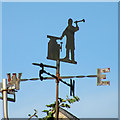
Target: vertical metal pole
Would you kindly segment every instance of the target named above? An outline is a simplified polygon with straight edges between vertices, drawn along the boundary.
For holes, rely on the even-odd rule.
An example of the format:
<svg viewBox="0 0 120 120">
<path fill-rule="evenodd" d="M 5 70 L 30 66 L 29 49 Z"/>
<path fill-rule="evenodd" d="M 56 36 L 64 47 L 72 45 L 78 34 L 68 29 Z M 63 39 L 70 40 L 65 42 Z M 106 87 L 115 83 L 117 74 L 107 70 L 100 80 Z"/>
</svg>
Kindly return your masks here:
<svg viewBox="0 0 120 120">
<path fill-rule="evenodd" d="M 56 79 L 56 117 L 55 115 L 56 120 L 58 120 L 59 113 L 58 100 L 59 86 L 59 79 L 60 75 L 59 72 L 60 66 L 60 62 L 61 61 L 57 60 L 57 64 L 56 67 L 57 65 L 56 75 L 58 79 Z"/>
<path fill-rule="evenodd" d="M 7 120 L 8 120 L 8 112 L 7 99 L 7 79 L 3 79 L 3 107 L 4 119 Z"/>
</svg>

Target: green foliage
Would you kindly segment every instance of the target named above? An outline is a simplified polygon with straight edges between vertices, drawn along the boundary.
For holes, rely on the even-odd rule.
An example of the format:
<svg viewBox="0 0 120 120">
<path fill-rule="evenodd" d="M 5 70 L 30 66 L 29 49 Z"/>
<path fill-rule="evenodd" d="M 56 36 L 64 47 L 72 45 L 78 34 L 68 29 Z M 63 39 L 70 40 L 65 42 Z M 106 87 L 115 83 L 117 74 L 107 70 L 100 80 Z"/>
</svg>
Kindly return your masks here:
<svg viewBox="0 0 120 120">
<path fill-rule="evenodd" d="M 80 98 L 78 96 L 74 97 L 76 96 L 72 96 L 77 100 L 75 101 L 80 101 Z"/>
<path fill-rule="evenodd" d="M 31 114 L 28 114 L 28 116 L 31 116 Z"/>
<path fill-rule="evenodd" d="M 75 97 L 74 95 L 73 98 L 68 98 L 70 97 L 66 96 L 66 99 L 58 98 L 58 107 L 70 108 L 71 106 L 68 104 L 73 104 L 75 102 L 79 102 L 80 100 L 81 99 L 77 96 Z M 56 102 L 53 103 L 45 106 L 50 109 L 46 110 L 41 111 L 47 114 L 46 117 L 42 118 L 44 119 L 38 119 L 41 120 L 54 120 L 54 116 L 53 116 L 56 111 Z M 29 120 L 33 117 L 34 117 L 38 118 L 37 111 L 38 110 L 34 109 L 35 113 L 33 115 L 29 114 L 27 115 L 30 116 Z"/>
<path fill-rule="evenodd" d="M 37 111 L 38 110 L 34 109 L 34 114 L 33 115 L 29 114 L 28 113 L 29 119 L 27 120 L 29 120 L 34 117 L 38 118 Z"/>
<path fill-rule="evenodd" d="M 61 107 L 63 107 L 70 108 L 71 106 L 67 104 L 62 103 L 60 106 Z"/>
<path fill-rule="evenodd" d="M 38 110 L 34 109 L 35 112 L 38 112 L 36 111 Z"/>
<path fill-rule="evenodd" d="M 67 104 L 66 103 L 66 108 L 70 108 L 71 106 Z"/>
<path fill-rule="evenodd" d="M 55 107 L 55 103 L 49 105 L 45 105 L 48 107 L 53 107 L 51 108 Z"/>
<path fill-rule="evenodd" d="M 65 104 L 63 103 L 59 106 L 64 107 L 65 107 Z"/>
<path fill-rule="evenodd" d="M 75 97 L 74 95 L 73 98 L 69 98 L 68 96 L 66 96 L 66 99 L 58 98 L 59 101 L 58 103 L 60 104 L 58 105 L 59 107 L 64 107 L 64 108 L 71 108 L 71 106 L 69 104 L 74 103 L 74 102 L 79 102 L 80 99 L 78 96 Z M 46 112 L 47 113 L 47 116 L 44 119 L 46 119 L 46 118 L 48 119 L 48 118 L 54 118 L 53 115 L 56 112 L 56 102 L 53 103 L 49 105 L 46 105 L 48 108 L 51 108 L 49 110 L 45 110 L 43 112 Z M 68 104 L 68 103 L 70 103 Z"/>
<path fill-rule="evenodd" d="M 58 98 L 60 102 L 65 102 L 67 101 L 61 98 Z"/>
<path fill-rule="evenodd" d="M 73 98 L 69 98 L 67 95 L 67 100 L 70 104 L 75 102 L 79 102 L 80 98 L 77 96 L 75 97 L 74 95 Z"/>
<path fill-rule="evenodd" d="M 36 118 L 38 118 L 38 115 L 35 115 Z"/>
<path fill-rule="evenodd" d="M 44 110 L 41 112 L 49 112 L 49 110 Z"/>
</svg>

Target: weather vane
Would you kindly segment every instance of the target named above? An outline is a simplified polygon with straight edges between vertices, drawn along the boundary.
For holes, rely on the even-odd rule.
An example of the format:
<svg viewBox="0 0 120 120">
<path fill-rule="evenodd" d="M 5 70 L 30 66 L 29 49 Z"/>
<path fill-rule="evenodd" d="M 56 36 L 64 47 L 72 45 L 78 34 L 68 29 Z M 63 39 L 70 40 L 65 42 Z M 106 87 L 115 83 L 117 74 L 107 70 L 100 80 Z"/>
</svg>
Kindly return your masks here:
<svg viewBox="0 0 120 120">
<path fill-rule="evenodd" d="M 48 54 L 47 59 L 54 60 L 56 61 L 56 66 L 52 66 L 41 64 L 33 63 L 33 65 L 36 65 L 42 67 L 42 70 L 40 70 L 39 75 L 39 76 L 41 80 L 52 79 L 56 79 L 56 119 L 58 120 L 58 116 L 59 112 L 58 102 L 59 84 L 59 81 L 65 84 L 70 87 L 70 95 L 73 96 L 75 95 L 74 92 L 75 81 L 73 80 L 72 82 L 72 78 L 76 78 L 93 77 L 97 77 L 97 86 L 104 85 L 110 85 L 110 82 L 108 81 L 103 81 L 100 79 L 106 79 L 106 75 L 101 73 L 105 73 L 110 71 L 110 68 L 102 69 L 97 69 L 97 75 L 77 76 L 60 76 L 60 61 L 75 64 L 77 64 L 74 57 L 75 43 L 75 32 L 79 31 L 78 22 L 85 22 L 85 19 L 84 19 L 77 21 L 74 22 L 77 25 L 75 26 L 71 25 L 73 24 L 73 20 L 71 18 L 69 19 L 68 20 L 68 25 L 63 32 L 61 36 L 62 37 L 57 37 L 49 35 L 46 37 L 50 39 L 48 43 Z M 63 42 L 59 42 L 62 44 L 58 44 L 57 41 L 58 40 L 62 40 L 65 35 L 66 37 L 66 47 L 65 45 L 66 51 L 66 56 L 63 58 L 60 57 L 60 49 L 62 52 L 62 46 Z M 56 76 L 44 70 L 44 66 L 45 67 L 55 68 L 56 70 Z M 68 83 L 62 80 L 63 79 L 70 79 L 70 83 Z M 52 77 L 43 77 L 42 74 L 44 73 L 48 75 Z M 69 54 L 71 54 L 71 58 L 70 59 Z"/>
<path fill-rule="evenodd" d="M 36 65 L 42 68 L 39 72 L 39 78 L 24 79 L 21 79 L 22 73 L 18 73 L 18 78 L 16 73 L 13 73 L 12 78 L 10 73 L 7 74 L 8 80 L 8 85 L 7 83 L 7 79 L 3 79 L 3 83 L 4 84 L 0 83 L 0 92 L 2 93 L 2 97 L 0 97 L 0 99 L 3 99 L 3 104 L 4 118 L 8 118 L 7 111 L 7 101 L 10 101 L 15 102 L 15 92 L 20 88 L 19 86 L 21 81 L 35 80 L 39 80 L 40 79 L 41 81 L 45 80 L 50 79 L 56 80 L 56 114 L 55 116 L 57 120 L 58 120 L 59 109 L 58 105 L 59 87 L 59 82 L 61 82 L 70 87 L 70 95 L 72 96 L 76 95 L 74 94 L 75 84 L 75 80 L 71 80 L 74 78 L 94 77 L 97 77 L 97 86 L 106 85 L 110 85 L 110 81 L 102 81 L 102 79 L 106 79 L 106 75 L 102 73 L 105 73 L 110 72 L 110 68 L 106 68 L 104 69 L 98 68 L 97 71 L 97 75 L 90 75 L 84 76 L 86 75 L 70 76 L 60 76 L 60 61 L 75 64 L 77 64 L 77 60 L 76 62 L 74 57 L 75 47 L 75 31 L 76 33 L 79 29 L 78 22 L 85 22 L 85 19 L 79 20 L 80 21 L 75 21 L 75 26 L 71 25 L 73 24 L 73 20 L 71 18 L 69 19 L 68 20 L 68 24 L 67 26 L 60 37 L 50 36 L 52 35 L 47 35 L 47 38 L 49 38 L 48 47 L 48 52 L 47 59 L 53 60 L 56 61 L 56 66 L 48 65 L 46 65 L 42 63 L 33 63 L 31 64 Z M 61 58 L 60 54 L 60 50 L 62 53 L 62 46 L 63 42 L 62 40 L 66 35 L 66 44 L 65 48 L 66 50 L 66 54 L 64 58 Z M 46 67 L 49 68 L 55 69 L 56 71 L 56 75 L 50 73 L 45 70 Z M 13 99 L 9 98 L 7 98 L 7 94 L 13 94 L 14 96 L 14 98 Z M 65 81 L 62 80 L 64 79 L 70 79 L 70 83 L 68 83 Z M 48 75 L 51 77 L 43 77 L 42 75 L 43 73 Z M 57 40 L 60 40 L 60 44 L 57 43 Z M 71 54 L 71 59 L 69 55 L 69 54 Z"/>
</svg>

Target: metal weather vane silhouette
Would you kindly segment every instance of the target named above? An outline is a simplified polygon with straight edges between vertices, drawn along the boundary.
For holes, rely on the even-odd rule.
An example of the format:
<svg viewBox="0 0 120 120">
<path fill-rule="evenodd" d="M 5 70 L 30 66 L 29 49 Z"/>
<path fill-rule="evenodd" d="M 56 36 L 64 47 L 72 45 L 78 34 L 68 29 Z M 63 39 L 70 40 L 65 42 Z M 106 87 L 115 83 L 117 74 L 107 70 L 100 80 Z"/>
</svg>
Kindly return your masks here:
<svg viewBox="0 0 120 120">
<path fill-rule="evenodd" d="M 110 81 L 102 81 L 102 79 L 106 79 L 106 75 L 101 73 L 103 73 L 110 72 L 110 68 L 102 69 L 98 68 L 97 71 L 97 75 L 89 75 L 67 76 L 60 76 L 60 62 L 65 62 L 73 64 L 77 64 L 77 60 L 76 62 L 74 57 L 75 47 L 75 31 L 76 33 L 79 29 L 78 22 L 85 22 L 85 19 L 84 19 L 77 21 L 74 22 L 76 26 L 75 27 L 71 24 L 73 24 L 73 20 L 71 19 L 72 18 L 68 19 L 68 25 L 62 33 L 63 34 L 59 37 L 51 36 L 52 35 L 47 35 L 47 38 L 49 38 L 48 47 L 48 52 L 47 59 L 53 60 L 56 61 L 56 66 L 48 65 L 46 65 L 42 63 L 32 63 L 32 64 L 40 67 L 41 68 L 39 72 L 39 78 L 23 79 L 21 79 L 22 73 L 19 73 L 17 78 L 16 73 L 13 73 L 12 78 L 10 73 L 7 74 L 8 80 L 8 85 L 7 83 L 7 79 L 3 79 L 3 84 L 4 85 L 0 84 L 0 92 L 2 93 L 2 97 L 0 97 L 0 99 L 3 99 L 3 106 L 4 118 L 8 118 L 7 107 L 7 101 L 10 101 L 15 102 L 15 92 L 19 90 L 20 88 L 20 82 L 23 81 L 33 80 L 38 80 L 40 79 L 41 81 L 51 79 L 56 80 L 56 118 L 58 120 L 59 109 L 58 105 L 59 87 L 59 82 L 61 82 L 70 87 L 70 95 L 73 96 L 71 95 L 75 96 L 75 80 L 71 80 L 74 78 L 82 78 L 86 77 L 90 78 L 93 77 L 97 77 L 97 86 L 106 85 L 110 85 Z M 66 56 L 63 58 L 60 57 L 60 49 L 62 52 L 62 46 L 63 42 L 60 42 L 60 44 L 57 43 L 57 40 L 61 40 L 60 41 L 66 36 L 66 47 L 65 45 L 66 51 Z M 45 70 L 46 67 L 49 68 L 55 69 L 56 71 L 56 75 L 50 73 Z M 8 99 L 7 94 L 12 94 L 14 95 L 14 99 L 9 98 Z M 70 79 L 70 83 L 68 83 L 65 81 L 62 80 L 64 79 Z M 43 73 L 48 75 L 51 77 L 43 77 L 42 75 Z M 71 54 L 71 58 L 69 57 L 69 53 Z"/>
<path fill-rule="evenodd" d="M 72 26 L 73 20 L 70 18 L 68 21 L 68 25 L 62 34 L 61 39 L 65 36 L 66 36 L 66 57 L 63 59 L 60 60 L 63 61 L 68 62 L 77 63 L 74 59 L 74 53 L 75 47 L 74 40 L 75 38 L 74 37 L 75 31 L 76 33 L 79 29 L 78 24 L 77 26 L 77 22 L 74 23 L 76 23 L 76 27 Z M 71 52 L 71 61 L 69 58 L 69 52 Z"/>
<path fill-rule="evenodd" d="M 81 21 L 75 21 L 74 23 L 76 24 L 75 28 L 72 24 L 73 24 L 73 21 L 70 17 L 70 19 L 68 19 L 68 25 L 64 31 L 63 32 L 61 37 L 58 37 L 47 35 L 47 38 L 50 38 L 50 40 L 48 44 L 48 55 L 47 59 L 56 60 L 60 59 L 59 60 L 61 61 L 70 63 L 77 64 L 77 62 L 75 60 L 74 56 L 75 44 L 74 39 L 75 41 L 75 31 L 76 33 L 79 29 L 78 24 L 78 22 L 85 22 L 85 19 L 79 20 Z M 57 44 L 57 40 L 62 40 L 65 35 L 66 37 L 66 54 L 65 58 L 61 59 L 60 56 L 60 48 L 62 51 L 62 43 L 64 42 L 61 42 L 61 45 Z M 71 60 L 69 57 L 69 53 L 71 53 Z"/>
<path fill-rule="evenodd" d="M 84 19 L 77 21 L 73 22 L 77 25 L 75 27 L 72 25 L 73 21 L 71 18 L 69 19 L 68 20 L 68 26 L 66 28 L 63 32 L 61 37 L 57 37 L 49 35 L 46 37 L 50 39 L 48 43 L 48 54 L 47 59 L 54 60 L 56 61 L 56 66 L 51 66 L 42 64 L 33 63 L 33 65 L 36 65 L 42 67 L 42 70 L 40 70 L 39 75 L 40 79 L 43 80 L 52 79 L 56 79 L 56 119 L 58 119 L 58 114 L 59 109 L 58 104 L 59 85 L 59 82 L 61 82 L 65 84 L 70 87 L 70 93 L 71 97 L 72 95 L 74 96 L 75 83 L 74 79 L 73 82 L 71 78 L 76 78 L 93 77 L 97 77 L 97 85 L 110 85 L 110 82 L 108 81 L 101 81 L 101 79 L 106 79 L 106 75 L 104 74 L 102 76 L 102 73 L 110 72 L 110 68 L 102 69 L 97 69 L 97 75 L 91 75 L 83 76 L 85 75 L 79 76 L 60 76 L 60 61 L 75 64 L 77 64 L 76 60 L 75 62 L 74 54 L 75 46 L 74 42 L 75 38 L 75 32 L 79 31 L 78 22 L 85 22 L 85 19 Z M 62 43 L 64 42 L 61 42 L 61 45 L 57 43 L 57 40 L 62 40 L 65 35 L 66 37 L 66 54 L 65 58 L 60 58 L 60 48 L 62 52 Z M 56 75 L 54 75 L 44 70 L 44 67 L 55 68 L 56 70 Z M 70 83 L 68 83 L 62 80 L 63 79 L 70 79 Z M 52 77 L 43 77 L 42 74 L 44 73 L 48 75 Z M 71 58 L 69 58 L 69 51 L 71 54 Z"/>
</svg>

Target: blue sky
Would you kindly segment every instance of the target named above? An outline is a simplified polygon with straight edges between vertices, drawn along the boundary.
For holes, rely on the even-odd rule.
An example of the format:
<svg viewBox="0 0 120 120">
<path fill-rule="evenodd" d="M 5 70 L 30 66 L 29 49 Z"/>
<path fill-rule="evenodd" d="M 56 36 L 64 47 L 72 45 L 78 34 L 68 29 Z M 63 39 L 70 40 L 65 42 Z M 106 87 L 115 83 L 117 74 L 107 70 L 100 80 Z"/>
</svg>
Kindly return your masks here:
<svg viewBox="0 0 120 120">
<path fill-rule="evenodd" d="M 32 65 L 33 62 L 43 63 L 51 65 L 56 65 L 56 62 L 51 60 L 46 59 L 47 55 L 47 45 L 49 41 L 46 35 L 61 36 L 64 29 L 66 28 L 68 19 L 72 17 L 73 21 L 83 19 L 83 18 L 87 21 L 84 23 L 79 23 L 80 30 L 75 34 L 75 58 L 77 62 L 77 65 L 66 63 L 61 62 L 60 67 L 60 75 L 82 75 L 97 74 L 97 68 L 104 68 L 111 67 L 111 72 L 107 74 L 107 79 L 111 82 L 111 86 L 97 86 L 97 78 L 89 78 L 75 79 L 76 83 L 75 90 L 75 94 L 80 97 L 80 102 L 72 104 L 70 109 L 68 111 L 81 118 L 118 118 L 118 2 L 105 2 L 97 3 L 93 2 L 63 3 L 48 3 L 50 2 L 42 3 L 27 3 L 23 3 L 2 3 L 2 78 L 7 78 L 7 73 L 10 72 L 10 73 L 17 72 L 15 73 L 23 72 L 22 78 L 29 78 L 38 77 L 39 68 Z M 21 82 L 21 86 L 20 91 L 16 93 L 16 97 L 17 101 L 14 103 L 9 103 L 9 117 L 17 117 L 15 118 L 26 117 L 29 113 L 33 113 L 33 109 L 37 109 L 39 117 L 45 116 L 46 115 L 40 111 L 46 109 L 45 105 L 54 102 L 56 97 L 55 91 L 56 89 L 54 80 L 50 81 L 35 81 Z M 65 98 L 69 93 L 69 88 L 60 82 L 59 97 Z M 65 56 L 65 36 L 63 40 L 63 50 L 61 54 L 61 58 Z M 55 74 L 55 70 L 47 69 L 46 70 Z M 68 82 L 70 80 L 65 80 Z M 2 105 L 2 100 L 0 102 Z"/>
</svg>

